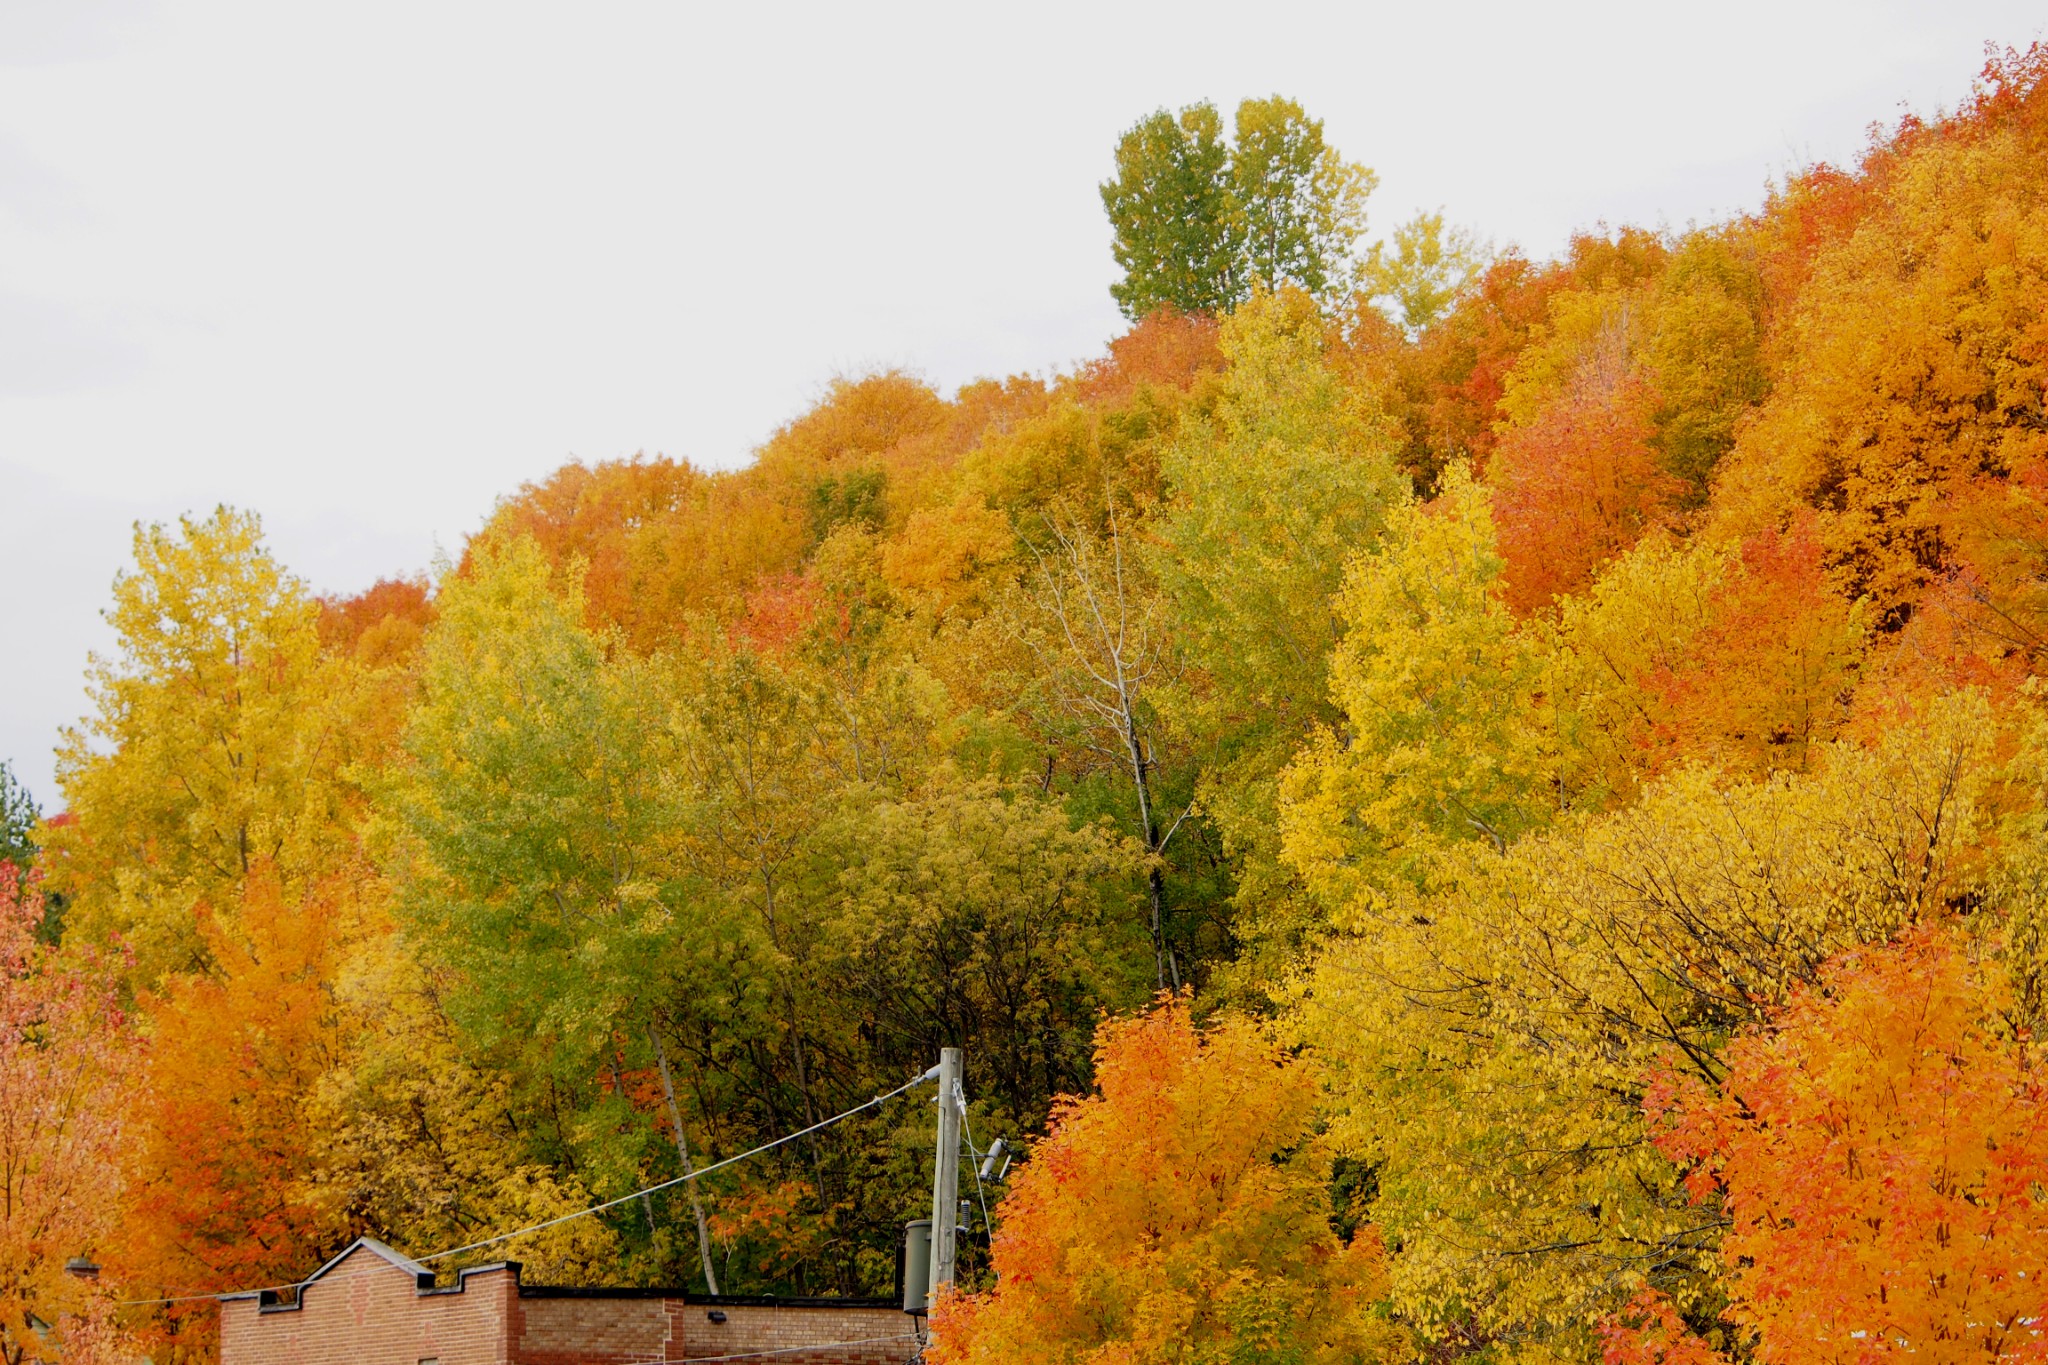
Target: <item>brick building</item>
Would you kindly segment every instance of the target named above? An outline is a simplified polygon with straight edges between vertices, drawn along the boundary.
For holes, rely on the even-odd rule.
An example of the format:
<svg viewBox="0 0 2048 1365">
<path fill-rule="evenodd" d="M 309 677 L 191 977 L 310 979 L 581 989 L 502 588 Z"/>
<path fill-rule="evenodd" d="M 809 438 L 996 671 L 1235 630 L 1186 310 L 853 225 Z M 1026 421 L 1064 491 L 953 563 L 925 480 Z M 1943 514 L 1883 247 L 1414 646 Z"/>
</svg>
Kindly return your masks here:
<svg viewBox="0 0 2048 1365">
<path fill-rule="evenodd" d="M 292 1296 L 266 1292 L 226 1296 L 221 1303 L 221 1365 L 654 1365 L 690 1361 L 758 1361 L 762 1365 L 900 1365 L 918 1353 L 917 1320 L 905 1314 L 896 1300 L 768 1298 L 700 1295 L 665 1289 L 584 1289 L 523 1285 L 516 1261 L 471 1268 L 442 1281 L 435 1273 L 380 1243 L 364 1237 L 320 1268 Z"/>
</svg>

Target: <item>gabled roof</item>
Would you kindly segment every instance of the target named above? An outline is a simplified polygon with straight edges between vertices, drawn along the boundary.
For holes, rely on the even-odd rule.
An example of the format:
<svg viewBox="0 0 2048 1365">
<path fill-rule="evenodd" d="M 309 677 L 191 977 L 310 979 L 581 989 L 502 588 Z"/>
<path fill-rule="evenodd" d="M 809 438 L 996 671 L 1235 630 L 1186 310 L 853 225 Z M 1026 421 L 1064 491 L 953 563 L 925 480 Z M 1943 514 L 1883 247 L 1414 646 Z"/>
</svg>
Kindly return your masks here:
<svg viewBox="0 0 2048 1365">
<path fill-rule="evenodd" d="M 386 1244 L 364 1235 L 356 1240 L 303 1280 L 301 1284 L 309 1284 L 320 1279 L 360 1249 L 374 1253 L 395 1268 L 415 1278 L 426 1275 L 430 1280 L 433 1273 L 425 1266 L 403 1255 Z"/>
<path fill-rule="evenodd" d="M 365 1236 L 357 1239 L 297 1284 L 300 1289 L 319 1281 L 360 1250 L 368 1251 L 385 1261 L 394 1269 L 411 1277 L 416 1288 L 428 1288 L 434 1284 L 434 1273 L 424 1266 L 376 1239 Z M 275 1290 L 258 1290 L 218 1296 L 224 1301 L 275 1296 Z"/>
</svg>

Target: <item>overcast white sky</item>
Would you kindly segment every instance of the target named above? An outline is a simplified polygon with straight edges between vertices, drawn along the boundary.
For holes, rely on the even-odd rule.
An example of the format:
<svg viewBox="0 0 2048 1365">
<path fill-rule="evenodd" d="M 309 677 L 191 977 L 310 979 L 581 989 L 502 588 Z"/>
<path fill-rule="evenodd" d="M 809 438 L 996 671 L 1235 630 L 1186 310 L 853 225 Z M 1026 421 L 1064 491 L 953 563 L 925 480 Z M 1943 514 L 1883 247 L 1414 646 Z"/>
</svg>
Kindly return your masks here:
<svg viewBox="0 0 2048 1365">
<path fill-rule="evenodd" d="M 499 497 L 565 461 L 658 452 L 731 467 L 839 372 L 903 365 L 948 388 L 978 375 L 1061 368 L 1096 352 L 1117 329 L 1107 231 L 1096 194 L 1117 133 L 1153 107 L 1285 92 L 1325 119 L 1333 143 L 1380 172 L 1377 230 L 1425 207 L 1542 256 L 1597 220 L 1678 226 L 1756 204 L 1768 177 L 1812 160 L 1853 157 L 1870 122 L 1961 99 L 1989 41 L 2025 44 L 2042 28 L 2039 0 L 1537 4 L 1044 3 L 1028 5 L 348 4 L 0 0 L 0 753 L 51 809 L 50 744 L 86 706 L 80 679 L 133 524 L 228 502 L 259 510 L 282 557 L 321 591 L 352 590 L 457 548 Z"/>
</svg>

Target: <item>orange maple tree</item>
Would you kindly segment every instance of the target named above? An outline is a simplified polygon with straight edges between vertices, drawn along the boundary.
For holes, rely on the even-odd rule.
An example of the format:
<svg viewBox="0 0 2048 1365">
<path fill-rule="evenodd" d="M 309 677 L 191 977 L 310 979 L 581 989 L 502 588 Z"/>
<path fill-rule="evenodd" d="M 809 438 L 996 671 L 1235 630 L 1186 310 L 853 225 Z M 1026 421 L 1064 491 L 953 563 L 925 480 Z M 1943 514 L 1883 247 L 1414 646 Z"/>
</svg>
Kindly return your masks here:
<svg viewBox="0 0 2048 1365">
<path fill-rule="evenodd" d="M 1182 997 L 1135 1018 L 1105 1023 L 1097 1035 L 1097 1096 L 1067 1099 L 1001 1205 L 1001 1228 L 991 1244 L 997 1284 L 981 1295 L 940 1298 L 932 1317 L 933 1362 L 1117 1361 L 1128 1365 L 1190 1359 L 1375 1360 L 1394 1355 L 1401 1338 L 1373 1310 L 1385 1291 L 1382 1247 L 1370 1227 L 1344 1245 L 1330 1228 L 1326 1183 L 1307 1142 L 1318 1087 L 1311 1066 L 1275 1050 L 1248 1021 L 1232 1019 L 1198 1030 Z"/>
<path fill-rule="evenodd" d="M 1906 1357 L 1933 1362 L 2048 1360 L 2048 1089 L 2031 1037 L 2013 1025 L 2015 1004 L 2004 964 L 1952 924 L 1919 929 L 1898 943 L 1857 949 L 1830 964 L 1815 987 L 1797 993 L 1773 1028 L 1737 1039 L 1725 1052 L 1728 1074 L 1719 1090 L 1666 1076 L 1646 1101 L 1665 1153 L 1691 1165 L 1686 1187 L 1697 1200 L 1722 1202 L 1731 1222 L 1722 1247 L 1728 1320 L 1753 1339 L 1756 1357 L 1773 1365 L 1833 1365 Z M 1699 1357 L 1667 1306 L 1641 1299 L 1607 1334 L 1610 1365 L 1678 1364 Z"/>
<path fill-rule="evenodd" d="M 307 1115 L 307 1103 L 324 1075 L 341 1061 L 342 1024 L 332 998 L 338 946 L 336 895 L 326 886 L 303 901 L 287 900 L 273 876 L 259 872 L 230 917 L 202 911 L 200 930 L 218 967 L 213 975 L 174 978 L 148 1005 L 151 1023 L 141 1086 L 132 1096 L 131 1179 L 121 1211 L 124 1236 L 110 1254 L 123 1278 L 156 1294 L 181 1295 L 287 1282 L 322 1260 L 343 1237 L 343 1215 L 317 1178 L 330 1155 Z M 205 1353 L 211 1350 L 211 1305 L 173 1304 L 158 1325 L 167 1340 Z"/>
<path fill-rule="evenodd" d="M 1521 615 L 1536 610 L 1562 594 L 1584 589 L 1604 564 L 1633 544 L 1648 528 L 1668 524 L 1681 484 L 1661 470 L 1651 446 L 1650 399 L 1637 384 L 1624 381 L 1605 391 L 1589 388 L 1560 394 L 1527 424 L 1514 426 L 1502 436 L 1489 466 L 1508 603 Z"/>
<path fill-rule="evenodd" d="M 1717 487 L 1712 519 L 1746 530 L 1784 518 L 1796 504 L 1818 509 L 1832 574 L 1845 592 L 1869 595 L 1888 629 L 1907 624 L 1929 587 L 1966 564 L 1996 582 L 1997 541 L 2010 493 L 2048 453 L 2048 338 L 2040 321 L 2048 301 L 2048 212 L 2037 168 L 2048 158 L 2048 46 L 1992 55 L 1971 101 L 1938 120 L 1907 119 L 1872 145 L 1850 187 L 1814 175 L 1774 209 L 1763 239 L 1781 241 L 1765 275 L 1797 287 L 1781 304 L 1773 343 L 1781 383 L 1744 426 Z M 2023 526 L 2039 527 L 2039 505 L 2025 498 L 2014 508 Z"/>
<path fill-rule="evenodd" d="M 317 626 L 322 646 L 332 652 L 351 653 L 364 663 L 377 664 L 410 654 L 436 616 L 428 584 L 421 579 L 382 579 L 355 596 L 321 598 Z"/>
<path fill-rule="evenodd" d="M 1677 761 L 1705 759 L 1728 771 L 1761 774 L 1776 768 L 1801 769 L 1809 749 L 1834 735 L 1842 720 L 1842 700 L 1855 680 L 1864 634 L 1863 612 L 1830 588 L 1812 515 L 1796 517 L 1786 531 L 1767 530 L 1741 545 L 1736 563 L 1709 599 L 1709 623 L 1689 641 L 1683 659 L 1659 662 L 1638 680 L 1653 703 L 1642 739 L 1647 769 L 1668 768 Z"/>
<path fill-rule="evenodd" d="M 1212 316 L 1179 312 L 1164 305 L 1139 321 L 1130 331 L 1110 342 L 1108 356 L 1080 367 L 1067 385 L 1073 396 L 1089 402 L 1104 403 L 1127 400 L 1136 389 L 1147 384 L 1187 389 L 1204 375 L 1222 368 L 1218 323 Z"/>
</svg>

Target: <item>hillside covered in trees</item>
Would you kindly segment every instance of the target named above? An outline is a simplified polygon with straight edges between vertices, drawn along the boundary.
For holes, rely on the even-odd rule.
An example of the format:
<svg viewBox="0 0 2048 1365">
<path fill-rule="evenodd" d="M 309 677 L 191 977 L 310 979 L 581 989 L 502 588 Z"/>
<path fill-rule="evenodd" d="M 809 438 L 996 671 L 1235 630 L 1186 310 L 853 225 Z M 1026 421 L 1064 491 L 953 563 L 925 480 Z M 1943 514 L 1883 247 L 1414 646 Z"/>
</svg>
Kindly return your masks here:
<svg viewBox="0 0 2048 1365">
<path fill-rule="evenodd" d="M 1595 230 L 1550 262 L 1492 249 L 1428 216 L 1361 252 L 1370 179 L 1284 99 L 1153 115 L 1126 135 L 1104 190 L 1131 328 L 1070 373 L 973 382 L 950 396 L 900 372 L 844 378 L 731 473 L 655 457 L 564 469 L 506 497 L 455 562 L 342 599 L 316 596 L 233 508 L 140 530 L 109 612 L 121 640 L 59 762 L 64 808 L 0 846 L 0 1345 L 16 1361 L 36 1317 L 87 1349 L 205 1359 L 215 1291 L 288 1283 L 364 1232 L 422 1256 L 623 1196 L 847 1110 L 964 1047 L 971 1134 L 1024 1152 L 966 1247 L 965 1288 L 935 1316 L 932 1358 L 953 1361 L 1788 1361 L 2042 1359 L 2048 1234 L 2040 1027 L 2048 945 L 2048 50 L 1999 54 L 1958 110 L 1884 129 L 1855 166 L 1809 168 L 1749 215 L 1684 231 Z M 931 1104 L 914 1092 L 753 1160 L 504 1245 L 534 1280 L 819 1294 L 887 1292 L 902 1223 L 930 1209 Z M 105 1267 L 97 1284 L 61 1272 L 80 1253 Z"/>
</svg>

